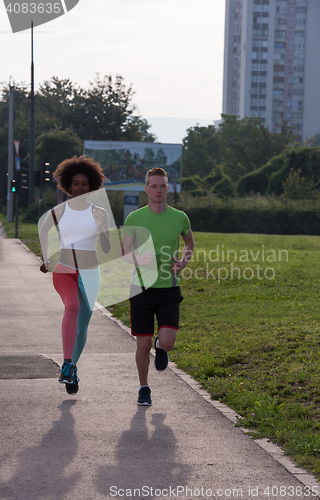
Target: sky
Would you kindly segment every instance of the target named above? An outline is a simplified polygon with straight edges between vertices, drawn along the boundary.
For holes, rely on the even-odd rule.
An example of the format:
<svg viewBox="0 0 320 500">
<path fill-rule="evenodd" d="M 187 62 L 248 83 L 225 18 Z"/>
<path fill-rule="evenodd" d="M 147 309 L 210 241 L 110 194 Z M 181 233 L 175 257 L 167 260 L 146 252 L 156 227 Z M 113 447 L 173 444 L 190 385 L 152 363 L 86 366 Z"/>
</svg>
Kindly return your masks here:
<svg viewBox="0 0 320 500">
<path fill-rule="evenodd" d="M 132 84 L 135 93 L 133 100 L 140 115 L 152 125 L 150 131 L 156 134 L 159 142 L 180 143 L 186 134 L 186 129 L 197 124 L 205 126 L 219 120 L 222 109 L 224 29 L 225 0 L 138 0 L 79 0 L 78 4 L 64 15 L 45 24 L 34 28 L 34 47 L 35 87 L 54 76 L 60 79 L 68 79 L 86 89 L 98 73 L 102 75 L 123 76 L 126 87 Z M 0 82 L 8 82 L 11 76 L 15 82 L 30 82 L 31 41 L 30 30 L 13 33 L 2 1 L 0 7 L 0 43 L 1 49 Z"/>
</svg>

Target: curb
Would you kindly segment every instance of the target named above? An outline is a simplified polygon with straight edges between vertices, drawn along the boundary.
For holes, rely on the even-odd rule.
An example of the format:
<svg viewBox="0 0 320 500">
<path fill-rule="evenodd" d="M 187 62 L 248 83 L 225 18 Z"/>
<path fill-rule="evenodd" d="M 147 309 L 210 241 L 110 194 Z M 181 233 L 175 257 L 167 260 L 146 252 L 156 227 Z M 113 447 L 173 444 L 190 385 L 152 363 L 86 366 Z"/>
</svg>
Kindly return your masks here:
<svg viewBox="0 0 320 500">
<path fill-rule="evenodd" d="M 312 475 L 296 466 L 284 453 L 282 449 L 269 440 L 265 438 L 263 439 L 253 439 L 257 445 L 265 451 L 276 461 L 281 465 L 303 485 L 311 490 L 309 491 L 313 498 L 320 498 L 320 484 Z M 220 413 L 234 424 L 237 424 L 241 418 L 240 415 L 223 403 L 217 400 L 212 400 L 210 394 L 202 388 L 200 384 L 190 376 L 176 366 L 173 362 L 169 361 L 168 368 L 187 384 L 207 402 L 215 407 Z M 98 303 L 96 303 L 95 310 L 100 310 L 102 314 L 117 324 L 121 328 L 128 333 L 133 340 L 136 338 L 131 335 L 131 330 L 124 323 L 113 316 L 111 312 Z M 247 434 L 253 432 L 247 428 L 238 427 L 243 433 Z M 155 356 L 153 348 L 150 353 Z M 317 495 L 310 492 L 316 491 L 317 491 Z"/>
</svg>

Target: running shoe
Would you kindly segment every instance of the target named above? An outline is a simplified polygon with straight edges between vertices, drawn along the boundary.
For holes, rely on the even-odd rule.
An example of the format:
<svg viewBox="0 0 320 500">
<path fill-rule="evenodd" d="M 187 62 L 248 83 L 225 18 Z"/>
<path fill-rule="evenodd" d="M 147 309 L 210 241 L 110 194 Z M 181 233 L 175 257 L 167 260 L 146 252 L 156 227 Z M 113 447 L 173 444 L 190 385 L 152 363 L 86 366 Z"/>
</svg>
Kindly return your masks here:
<svg viewBox="0 0 320 500">
<path fill-rule="evenodd" d="M 59 382 L 62 383 L 73 383 L 73 376 L 74 368 L 71 362 L 64 362 L 61 369 L 61 373 L 59 378 Z"/>
<path fill-rule="evenodd" d="M 158 347 L 156 347 L 157 339 L 158 341 L 158 336 L 156 336 L 155 341 L 155 353 L 156 351 L 155 360 L 155 366 L 158 371 L 162 371 L 166 369 L 169 360 L 168 355 L 166 351 Z"/>
<path fill-rule="evenodd" d="M 150 406 L 152 405 L 151 396 L 151 391 L 150 387 L 142 387 L 139 391 L 138 401 L 137 404 L 139 405 Z"/>
<path fill-rule="evenodd" d="M 66 390 L 68 394 L 75 394 L 78 392 L 79 388 L 79 383 L 78 385 L 79 379 L 77 375 L 77 367 L 74 367 L 73 378 L 73 383 L 66 383 Z"/>
</svg>

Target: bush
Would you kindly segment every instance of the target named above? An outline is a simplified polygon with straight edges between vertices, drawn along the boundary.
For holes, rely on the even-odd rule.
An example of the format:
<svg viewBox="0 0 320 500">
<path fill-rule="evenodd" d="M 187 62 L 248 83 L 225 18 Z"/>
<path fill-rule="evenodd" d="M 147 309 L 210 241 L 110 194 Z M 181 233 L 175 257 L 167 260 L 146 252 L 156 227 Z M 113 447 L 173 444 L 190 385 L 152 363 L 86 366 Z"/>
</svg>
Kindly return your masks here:
<svg viewBox="0 0 320 500">
<path fill-rule="evenodd" d="M 236 194 L 240 196 L 244 196 L 250 193 L 271 194 L 281 195 L 283 192 L 283 184 L 289 176 L 290 171 L 300 172 L 301 177 L 308 178 L 314 177 L 315 184 L 320 181 L 320 147 L 311 147 L 296 145 L 294 147 L 288 148 L 279 155 L 273 158 L 264 166 L 242 177 L 239 181 L 237 187 Z"/>
<path fill-rule="evenodd" d="M 219 170 L 209 174 L 208 176 L 204 178 L 204 181 L 207 186 L 212 187 L 220 181 L 222 180 L 223 176 Z"/>
<path fill-rule="evenodd" d="M 191 221 L 191 226 L 194 231 L 225 233 L 244 233 L 298 235 L 319 235 L 320 219 L 320 199 L 316 198 L 307 200 L 293 200 L 270 196 L 252 196 L 244 198 L 220 198 L 213 194 L 202 197 L 194 198 L 187 193 L 180 193 L 178 208 L 186 212 Z"/>
<path fill-rule="evenodd" d="M 273 172 L 269 180 L 268 187 L 266 191 L 269 194 L 273 193 L 279 195 L 283 193 L 283 183 L 285 183 L 291 171 L 300 172 L 301 177 L 308 178 L 313 177 L 316 184 L 320 179 L 320 147 L 303 147 L 299 146 L 286 151 L 286 158 L 284 158 L 282 167 L 278 170 Z"/>
<path fill-rule="evenodd" d="M 39 218 L 39 205 L 38 203 L 34 203 L 29 205 L 25 213 L 23 214 L 22 219 L 23 222 L 32 223 L 37 223 Z"/>
<path fill-rule="evenodd" d="M 192 175 L 194 176 L 186 177 L 182 177 L 182 182 L 181 187 L 183 191 L 191 191 L 195 190 L 199 188 L 205 188 L 205 184 L 202 180 L 199 175 Z"/>
<path fill-rule="evenodd" d="M 282 153 L 276 157 L 271 159 L 267 164 L 260 168 L 244 176 L 239 180 L 236 191 L 236 195 L 243 196 L 247 195 L 250 193 L 256 193 L 265 194 L 267 190 L 269 182 L 269 178 L 272 173 L 280 169 L 283 165 L 284 159 L 287 153 Z"/>
<path fill-rule="evenodd" d="M 215 184 L 212 190 L 213 193 L 218 195 L 219 196 L 224 197 L 233 196 L 234 194 L 234 187 L 231 181 L 226 177 L 224 177 L 224 178 Z"/>
</svg>

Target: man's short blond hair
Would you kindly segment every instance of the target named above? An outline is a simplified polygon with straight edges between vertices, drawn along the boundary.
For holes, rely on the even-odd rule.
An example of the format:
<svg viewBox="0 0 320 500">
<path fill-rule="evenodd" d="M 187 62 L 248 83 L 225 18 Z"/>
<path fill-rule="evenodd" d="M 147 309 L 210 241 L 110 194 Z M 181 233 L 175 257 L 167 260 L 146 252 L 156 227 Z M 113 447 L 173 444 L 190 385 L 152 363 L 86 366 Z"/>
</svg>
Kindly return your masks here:
<svg viewBox="0 0 320 500">
<path fill-rule="evenodd" d="M 166 179 L 168 183 L 168 176 L 166 172 L 166 171 L 159 167 L 156 167 L 149 170 L 146 175 L 146 185 L 148 185 L 149 179 L 150 177 L 155 176 L 162 176 L 166 178 Z"/>
</svg>

